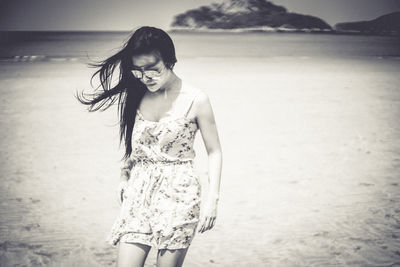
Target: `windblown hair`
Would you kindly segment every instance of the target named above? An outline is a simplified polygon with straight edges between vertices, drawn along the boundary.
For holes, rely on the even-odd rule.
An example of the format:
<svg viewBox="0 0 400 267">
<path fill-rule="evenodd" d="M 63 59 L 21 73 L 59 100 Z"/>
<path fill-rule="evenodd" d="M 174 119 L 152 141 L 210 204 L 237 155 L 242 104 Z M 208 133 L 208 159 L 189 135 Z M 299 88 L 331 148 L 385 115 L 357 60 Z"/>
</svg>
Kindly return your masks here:
<svg viewBox="0 0 400 267">
<path fill-rule="evenodd" d="M 123 45 L 120 51 L 105 60 L 93 63 L 88 63 L 89 67 L 99 68 L 91 77 L 90 83 L 93 89 L 92 79 L 98 74 L 99 75 L 100 85 L 95 88 L 93 93 L 86 94 L 82 91 L 80 95 L 78 91 L 76 97 L 81 104 L 89 105 L 88 111 L 93 112 L 98 110 L 103 111 L 113 105 L 118 98 L 118 110 L 120 129 L 119 133 L 120 139 L 119 146 L 124 140 L 125 148 L 125 152 L 124 157 L 120 160 L 125 160 L 130 157 L 132 150 L 131 139 L 132 141 L 132 131 L 135 123 L 136 111 L 147 89 L 145 85 L 131 73 L 132 65 L 132 56 L 142 54 L 155 53 L 160 56 L 167 68 L 172 69 L 177 61 L 175 53 L 175 48 L 172 40 L 167 33 L 160 29 L 153 27 L 145 26 L 136 30 L 127 41 Z M 118 83 L 112 87 L 112 80 L 115 69 L 119 64 L 119 72 Z"/>
</svg>

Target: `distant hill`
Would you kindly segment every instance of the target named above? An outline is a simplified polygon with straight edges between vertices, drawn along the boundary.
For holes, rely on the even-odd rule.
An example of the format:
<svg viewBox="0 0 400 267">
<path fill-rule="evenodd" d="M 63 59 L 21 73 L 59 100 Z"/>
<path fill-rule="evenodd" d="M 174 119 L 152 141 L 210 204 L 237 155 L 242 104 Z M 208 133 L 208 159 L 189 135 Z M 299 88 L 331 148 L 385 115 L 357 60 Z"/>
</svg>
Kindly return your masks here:
<svg viewBox="0 0 400 267">
<path fill-rule="evenodd" d="M 373 20 L 367 21 L 349 22 L 336 24 L 335 27 L 336 32 L 351 33 L 373 34 L 384 35 L 400 35 L 400 12 L 395 12 L 385 15 L 381 16 Z"/>
<path fill-rule="evenodd" d="M 331 26 L 321 19 L 317 17 L 288 12 L 285 7 L 276 5 L 269 1 L 265 0 L 225 0 L 225 1 L 189 10 L 184 13 L 175 16 L 171 25 L 171 29 L 186 30 L 240 30 L 285 31 L 332 31 Z"/>
</svg>

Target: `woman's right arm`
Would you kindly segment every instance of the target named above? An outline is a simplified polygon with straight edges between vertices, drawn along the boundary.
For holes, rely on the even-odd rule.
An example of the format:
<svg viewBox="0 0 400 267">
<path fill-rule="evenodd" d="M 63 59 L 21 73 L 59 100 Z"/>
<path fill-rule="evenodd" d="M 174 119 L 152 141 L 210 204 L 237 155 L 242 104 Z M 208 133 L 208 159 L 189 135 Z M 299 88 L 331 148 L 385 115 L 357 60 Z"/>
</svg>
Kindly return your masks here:
<svg viewBox="0 0 400 267">
<path fill-rule="evenodd" d="M 134 163 L 133 158 L 132 160 L 130 156 L 129 158 L 125 160 L 123 166 L 122 164 L 121 170 L 120 181 L 127 181 L 129 180 L 131 171 L 133 167 Z"/>
<path fill-rule="evenodd" d="M 134 162 L 129 156 L 129 158 L 125 160 L 121 168 L 120 182 L 119 183 L 116 190 L 118 203 L 121 205 L 123 201 L 123 194 L 126 189 L 128 185 L 128 181 L 130 178 L 130 174 L 134 164 Z"/>
</svg>

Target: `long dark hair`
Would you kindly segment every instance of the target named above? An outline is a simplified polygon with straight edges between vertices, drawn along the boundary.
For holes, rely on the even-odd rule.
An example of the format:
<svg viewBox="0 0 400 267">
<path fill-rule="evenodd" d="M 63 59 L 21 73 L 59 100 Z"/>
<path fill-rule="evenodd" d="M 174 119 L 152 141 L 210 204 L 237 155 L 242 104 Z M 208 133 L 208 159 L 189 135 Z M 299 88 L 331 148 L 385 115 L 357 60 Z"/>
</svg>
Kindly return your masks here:
<svg viewBox="0 0 400 267">
<path fill-rule="evenodd" d="M 119 146 L 124 140 L 125 146 L 125 152 L 124 157 L 120 160 L 125 160 L 130 157 L 132 150 L 131 139 L 136 115 L 136 111 L 147 89 L 145 85 L 131 73 L 132 65 L 132 56 L 141 54 L 145 54 L 155 52 L 160 55 L 166 67 L 172 70 L 177 61 L 175 53 L 175 48 L 172 40 L 166 32 L 160 29 L 153 27 L 145 26 L 136 30 L 122 47 L 120 51 L 105 60 L 93 63 L 88 63 L 89 67 L 100 68 L 92 75 L 90 83 L 93 88 L 92 80 L 99 73 L 100 85 L 94 89 L 94 93 L 85 94 L 82 90 L 81 94 L 77 92 L 76 97 L 82 104 L 89 105 L 88 111 L 93 112 L 98 110 L 103 111 L 110 107 L 118 98 L 118 110 L 120 129 L 119 133 L 120 139 Z M 119 64 L 119 73 L 118 82 L 113 88 L 111 85 L 113 74 Z M 97 89 L 102 88 L 100 92 Z"/>
</svg>

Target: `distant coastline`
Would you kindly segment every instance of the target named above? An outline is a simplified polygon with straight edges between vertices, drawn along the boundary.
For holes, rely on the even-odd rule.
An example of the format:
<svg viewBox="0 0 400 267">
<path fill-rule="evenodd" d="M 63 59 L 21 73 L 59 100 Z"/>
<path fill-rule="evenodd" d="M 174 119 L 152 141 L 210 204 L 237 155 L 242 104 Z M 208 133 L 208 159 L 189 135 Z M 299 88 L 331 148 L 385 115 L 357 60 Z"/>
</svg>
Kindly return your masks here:
<svg viewBox="0 0 400 267">
<path fill-rule="evenodd" d="M 276 28 L 265 26 L 259 27 L 236 28 L 232 29 L 221 29 L 199 28 L 193 28 L 177 27 L 173 27 L 168 30 L 168 32 L 178 33 L 183 32 L 187 32 L 210 33 L 253 33 L 251 32 L 258 33 L 263 33 L 261 32 L 270 33 L 300 33 L 298 32 L 305 33 L 331 33 L 335 31 L 327 29 L 317 29 L 319 28 L 311 29 L 297 29 L 281 27 Z"/>
<path fill-rule="evenodd" d="M 333 29 L 329 30 L 325 29 L 326 30 L 314 29 L 294 29 L 279 27 L 281 28 L 271 28 L 271 29 L 264 27 L 260 27 L 256 28 L 249 28 L 227 29 L 217 29 L 195 28 L 191 29 L 187 28 L 171 28 L 166 31 L 172 33 L 239 33 L 237 34 L 244 33 L 284 33 L 317 34 L 324 34 L 347 35 L 374 36 L 385 36 L 392 37 L 399 36 L 399 33 L 386 33 L 382 34 L 376 33 L 372 33 L 360 31 L 344 30 L 346 31 L 337 30 Z"/>
<path fill-rule="evenodd" d="M 337 32 L 344 33 L 353 34 L 376 35 L 383 35 L 400 36 L 400 12 L 393 12 L 379 17 L 375 19 L 367 21 L 363 21 L 347 22 L 337 23 L 334 28 Z"/>
</svg>

